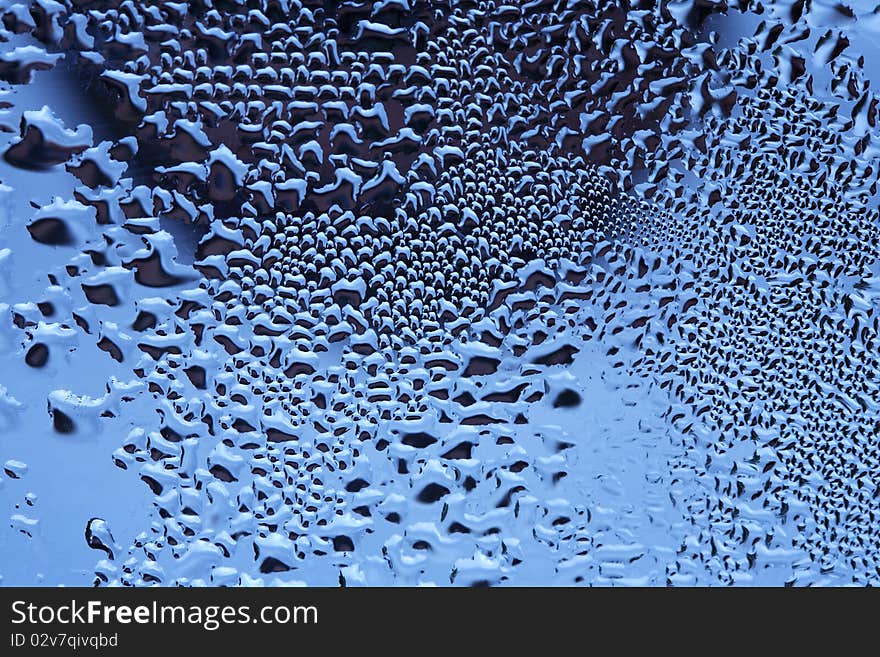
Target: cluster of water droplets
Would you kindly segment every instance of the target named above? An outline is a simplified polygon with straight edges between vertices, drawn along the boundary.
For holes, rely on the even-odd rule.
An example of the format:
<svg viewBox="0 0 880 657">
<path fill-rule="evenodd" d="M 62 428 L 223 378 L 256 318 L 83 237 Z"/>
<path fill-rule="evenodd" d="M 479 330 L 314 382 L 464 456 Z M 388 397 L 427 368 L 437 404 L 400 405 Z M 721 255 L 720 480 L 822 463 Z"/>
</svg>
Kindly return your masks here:
<svg viewBox="0 0 880 657">
<path fill-rule="evenodd" d="M 0 178 L 0 429 L 3 583 L 136 585 L 867 584 L 880 580 L 880 425 L 877 105 L 870 64 L 880 20 L 872 9 L 819 2 L 458 1 L 201 0 L 197 2 L 1 1 Z"/>
</svg>

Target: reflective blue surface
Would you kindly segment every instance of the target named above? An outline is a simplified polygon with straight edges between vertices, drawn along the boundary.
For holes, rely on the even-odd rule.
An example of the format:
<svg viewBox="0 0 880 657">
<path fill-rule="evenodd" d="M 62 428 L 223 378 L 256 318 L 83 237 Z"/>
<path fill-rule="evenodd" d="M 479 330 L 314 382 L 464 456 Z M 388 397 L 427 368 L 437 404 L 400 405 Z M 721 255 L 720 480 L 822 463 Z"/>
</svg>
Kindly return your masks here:
<svg viewBox="0 0 880 657">
<path fill-rule="evenodd" d="M 870 5 L 817 2 L 427 2 L 402 0 L 355 3 L 260 0 L 139 3 L 3 2 L 0 6 L 0 496 L 0 577 L 3 585 L 868 585 L 880 580 L 880 428 L 877 97 L 872 78 L 880 20 Z"/>
</svg>

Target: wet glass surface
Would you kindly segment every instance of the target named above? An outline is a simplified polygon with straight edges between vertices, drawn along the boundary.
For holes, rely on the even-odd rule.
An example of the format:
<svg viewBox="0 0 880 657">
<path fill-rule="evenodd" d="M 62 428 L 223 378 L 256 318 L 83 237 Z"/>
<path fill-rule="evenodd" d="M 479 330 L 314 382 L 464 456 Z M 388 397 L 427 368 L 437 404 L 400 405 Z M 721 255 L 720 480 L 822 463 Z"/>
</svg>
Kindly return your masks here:
<svg viewBox="0 0 880 657">
<path fill-rule="evenodd" d="M 876 585 L 880 579 L 880 428 L 877 92 L 874 82 L 880 16 L 871 4 L 824 1 L 579 2 L 206 0 L 156 3 L 0 0 L 0 573 L 2 585 Z"/>
</svg>

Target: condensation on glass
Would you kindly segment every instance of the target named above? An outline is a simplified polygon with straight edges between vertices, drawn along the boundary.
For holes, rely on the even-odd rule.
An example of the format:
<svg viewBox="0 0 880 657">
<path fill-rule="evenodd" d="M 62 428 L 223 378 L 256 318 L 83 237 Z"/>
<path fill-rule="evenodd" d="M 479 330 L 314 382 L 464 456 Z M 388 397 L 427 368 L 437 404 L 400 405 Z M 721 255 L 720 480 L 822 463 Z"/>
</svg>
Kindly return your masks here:
<svg viewBox="0 0 880 657">
<path fill-rule="evenodd" d="M 7 585 L 779 585 L 880 584 L 880 427 L 877 95 L 872 81 L 880 37 L 880 15 L 864 3 L 711 0 L 666 2 L 424 0 L 198 0 L 194 2 L 0 1 L 0 44 L 0 583 Z"/>
</svg>

